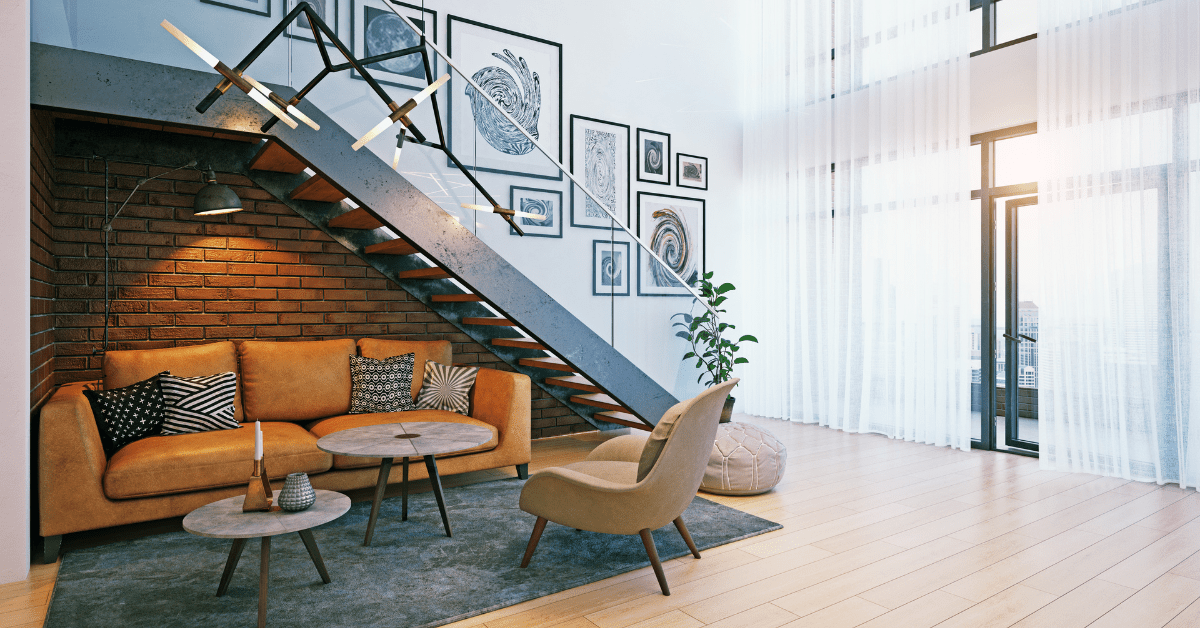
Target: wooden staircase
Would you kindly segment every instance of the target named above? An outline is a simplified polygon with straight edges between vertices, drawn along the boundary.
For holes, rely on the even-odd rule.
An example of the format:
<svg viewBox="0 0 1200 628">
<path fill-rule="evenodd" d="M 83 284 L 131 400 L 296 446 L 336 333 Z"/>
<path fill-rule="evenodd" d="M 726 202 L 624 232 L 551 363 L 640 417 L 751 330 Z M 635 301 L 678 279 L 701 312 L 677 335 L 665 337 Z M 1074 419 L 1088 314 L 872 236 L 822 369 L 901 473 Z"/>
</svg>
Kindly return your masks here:
<svg viewBox="0 0 1200 628">
<path fill-rule="evenodd" d="M 336 184 L 313 172 L 306 163 L 275 141 L 267 140 L 247 165 L 251 179 L 281 199 L 294 210 L 400 285 L 469 336 L 519 371 L 529 375 L 538 386 L 602 430 L 621 426 L 650 431 L 658 417 L 645 420 L 608 394 L 579 370 L 520 327 L 519 323 L 494 313 L 482 305 L 489 303 L 482 295 L 463 290 L 464 283 L 444 268 L 426 263 L 432 259 L 403 237 L 402 231 L 384 221 L 368 209 L 345 203 L 348 197 Z"/>
</svg>

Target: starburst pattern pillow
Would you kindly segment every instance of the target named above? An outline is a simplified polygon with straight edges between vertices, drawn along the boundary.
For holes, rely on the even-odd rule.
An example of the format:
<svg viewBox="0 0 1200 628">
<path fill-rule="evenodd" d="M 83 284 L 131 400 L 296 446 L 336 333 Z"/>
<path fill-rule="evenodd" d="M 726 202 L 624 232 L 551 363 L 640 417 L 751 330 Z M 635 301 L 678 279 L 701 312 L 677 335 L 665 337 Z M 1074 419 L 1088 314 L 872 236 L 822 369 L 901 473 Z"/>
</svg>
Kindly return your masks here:
<svg viewBox="0 0 1200 628">
<path fill-rule="evenodd" d="M 416 409 L 428 409 L 443 410 L 468 415 L 470 401 L 469 394 L 475 382 L 479 368 L 447 366 L 433 361 L 427 361 L 423 381 L 416 402 Z"/>
<path fill-rule="evenodd" d="M 170 372 L 165 372 L 122 388 L 107 390 L 84 390 L 83 393 L 91 406 L 106 456 L 110 457 L 127 444 L 160 433 L 164 420 L 164 399 L 161 392 L 160 377 Z"/>
<path fill-rule="evenodd" d="M 411 386 L 415 356 L 413 352 L 380 360 L 352 355 L 350 361 L 352 385 L 350 414 L 365 413 L 398 412 L 416 409 L 411 394 Z"/>
</svg>

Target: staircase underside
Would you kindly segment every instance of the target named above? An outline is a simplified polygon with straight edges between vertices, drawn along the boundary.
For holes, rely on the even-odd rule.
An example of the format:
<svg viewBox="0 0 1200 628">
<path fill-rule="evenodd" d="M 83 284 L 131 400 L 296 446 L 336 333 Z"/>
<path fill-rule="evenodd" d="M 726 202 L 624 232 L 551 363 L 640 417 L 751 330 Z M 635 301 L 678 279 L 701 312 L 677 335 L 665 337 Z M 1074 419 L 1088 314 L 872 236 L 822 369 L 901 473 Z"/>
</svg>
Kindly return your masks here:
<svg viewBox="0 0 1200 628">
<path fill-rule="evenodd" d="M 529 375 L 538 386 L 601 429 L 628 426 L 647 429 L 676 401 L 673 396 L 397 173 L 368 151 L 355 152 L 349 147 L 355 139 L 315 107 L 304 105 L 305 113 L 320 124 L 321 131 L 276 125 L 265 135 L 257 131 L 269 115 L 233 89 L 202 116 L 193 109 L 219 79 L 218 75 L 33 43 L 31 47 L 31 104 L 44 108 L 229 133 L 250 141 L 242 144 L 196 137 L 165 146 L 151 134 L 123 128 L 119 144 L 130 159 L 147 162 L 157 153 L 165 164 L 196 158 L 220 170 L 245 172 L 252 180 L 518 371 Z M 105 147 L 93 146 L 94 152 L 113 156 L 115 146 Z M 285 87 L 271 86 L 286 98 L 295 92 Z M 182 145 L 188 146 L 190 157 L 178 158 Z M 431 268 L 418 254 L 437 264 Z M 90 141 L 108 143 L 100 136 Z"/>
</svg>

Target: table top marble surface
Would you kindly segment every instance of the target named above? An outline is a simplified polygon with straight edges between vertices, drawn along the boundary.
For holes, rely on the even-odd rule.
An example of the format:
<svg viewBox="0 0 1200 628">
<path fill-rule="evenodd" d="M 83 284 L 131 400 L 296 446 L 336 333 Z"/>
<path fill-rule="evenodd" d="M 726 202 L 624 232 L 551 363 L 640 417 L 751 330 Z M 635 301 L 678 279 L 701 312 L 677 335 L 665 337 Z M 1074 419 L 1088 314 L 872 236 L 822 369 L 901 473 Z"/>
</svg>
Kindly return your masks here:
<svg viewBox="0 0 1200 628">
<path fill-rule="evenodd" d="M 244 495 L 227 498 L 201 507 L 188 514 L 183 521 L 183 527 L 187 532 L 200 536 L 216 538 L 250 538 L 279 535 L 308 529 L 336 519 L 348 511 L 351 504 L 350 498 L 342 493 L 324 490 L 315 490 L 316 500 L 312 506 L 302 511 L 242 512 Z M 277 503 L 280 490 L 275 490 L 273 503 Z"/>
<path fill-rule="evenodd" d="M 488 442 L 492 437 L 491 431 L 481 426 L 451 422 L 411 422 L 365 426 L 343 430 L 324 436 L 318 440 L 317 447 L 323 451 L 339 455 L 355 457 L 402 458 L 446 454 L 473 448 Z"/>
</svg>

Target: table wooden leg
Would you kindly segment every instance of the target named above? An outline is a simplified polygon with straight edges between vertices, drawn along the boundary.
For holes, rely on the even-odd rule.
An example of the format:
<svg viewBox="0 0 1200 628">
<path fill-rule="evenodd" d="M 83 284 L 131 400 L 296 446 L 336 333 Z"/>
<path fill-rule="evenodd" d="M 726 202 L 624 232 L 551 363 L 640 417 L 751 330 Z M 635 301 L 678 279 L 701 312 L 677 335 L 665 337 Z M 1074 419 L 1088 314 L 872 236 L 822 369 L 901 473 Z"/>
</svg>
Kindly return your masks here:
<svg viewBox="0 0 1200 628">
<path fill-rule="evenodd" d="M 323 583 L 329 584 L 331 579 L 327 571 L 312 533 L 311 529 L 306 529 L 298 532 L 309 554 L 321 577 Z"/>
<path fill-rule="evenodd" d="M 403 471 L 402 478 L 402 521 L 407 521 L 408 511 L 408 497 L 409 465 L 409 460 L 407 456 L 402 459 L 402 467 Z"/>
<path fill-rule="evenodd" d="M 445 505 L 438 472 L 435 459 L 433 455 L 426 455 L 424 458 L 428 474 L 439 508 L 442 520 L 448 537 L 452 537 L 452 532 Z"/>
<path fill-rule="evenodd" d="M 364 542 L 364 546 L 370 546 L 376 521 L 382 500 L 383 500 L 387 482 L 393 462 L 393 458 L 383 458 L 381 464 L 367 529 Z"/>
<path fill-rule="evenodd" d="M 263 536 L 261 544 L 260 569 L 260 579 L 258 613 L 258 628 L 265 628 L 267 611 L 268 587 L 269 569 L 270 543 L 271 537 Z"/>
<path fill-rule="evenodd" d="M 226 592 L 241 556 L 246 542 L 246 538 L 237 538 L 233 540 L 231 548 L 219 585 L 216 596 L 218 597 L 222 596 Z"/>
</svg>

